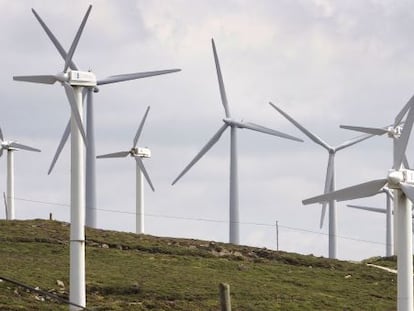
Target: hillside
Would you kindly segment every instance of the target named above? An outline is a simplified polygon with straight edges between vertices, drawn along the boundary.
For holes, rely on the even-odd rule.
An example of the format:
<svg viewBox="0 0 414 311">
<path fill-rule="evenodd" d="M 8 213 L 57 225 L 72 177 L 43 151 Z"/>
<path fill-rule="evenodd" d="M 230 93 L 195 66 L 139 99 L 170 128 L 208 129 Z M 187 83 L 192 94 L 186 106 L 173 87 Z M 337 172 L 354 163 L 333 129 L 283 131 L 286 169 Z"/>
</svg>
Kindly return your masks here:
<svg viewBox="0 0 414 311">
<path fill-rule="evenodd" d="M 396 310 L 396 275 L 359 263 L 353 263 L 316 257 L 213 242 L 183 239 L 161 238 L 151 236 L 92 229 L 86 230 L 87 291 L 88 310 L 219 310 L 218 283 L 225 282 L 230 283 L 233 310 Z M 55 221 L 34 220 L 30 221 L 0 221 L 0 277 L 9 278 L 56 294 L 68 299 L 69 259 L 69 224 Z M 0 310 L 69 310 L 66 305 L 6 282 L 0 282 Z M 377 261 L 390 266 L 396 266 L 392 259 L 382 258 Z M 58 279 L 64 283 L 57 284 Z"/>
</svg>

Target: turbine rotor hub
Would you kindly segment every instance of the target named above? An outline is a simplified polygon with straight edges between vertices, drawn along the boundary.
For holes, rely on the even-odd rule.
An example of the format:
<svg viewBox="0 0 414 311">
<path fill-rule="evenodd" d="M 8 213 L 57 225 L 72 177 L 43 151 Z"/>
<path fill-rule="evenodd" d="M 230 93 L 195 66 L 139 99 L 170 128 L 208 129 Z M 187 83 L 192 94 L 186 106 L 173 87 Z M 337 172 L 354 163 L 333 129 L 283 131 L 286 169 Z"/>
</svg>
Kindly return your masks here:
<svg viewBox="0 0 414 311">
<path fill-rule="evenodd" d="M 223 121 L 225 123 L 228 125 L 231 125 L 229 126 L 233 125 L 233 120 L 230 118 L 224 118 Z"/>
<path fill-rule="evenodd" d="M 231 118 L 225 118 L 224 117 L 223 122 L 232 127 L 233 127 L 242 128 L 240 129 L 244 128 L 243 120 L 239 121 L 237 121 Z"/>
<path fill-rule="evenodd" d="M 63 82 L 68 82 L 69 80 L 69 73 L 67 72 L 60 72 L 62 73 L 57 73 L 55 76 L 58 81 Z"/>
<path fill-rule="evenodd" d="M 402 182 L 412 184 L 414 184 L 414 171 L 412 170 L 405 169 L 401 169 L 399 170 L 390 170 L 387 177 L 388 183 L 388 185 L 390 189 L 398 189 L 400 188 L 399 184 Z"/>
<path fill-rule="evenodd" d="M 2 149 L 10 150 L 11 149 L 10 144 L 13 142 L 9 141 L 2 141 L 1 144 L 0 143 Z"/>
<path fill-rule="evenodd" d="M 389 137 L 392 138 L 399 138 L 401 136 L 402 130 L 402 126 L 398 126 L 394 127 L 391 126 L 387 128 L 387 132 Z"/>
</svg>

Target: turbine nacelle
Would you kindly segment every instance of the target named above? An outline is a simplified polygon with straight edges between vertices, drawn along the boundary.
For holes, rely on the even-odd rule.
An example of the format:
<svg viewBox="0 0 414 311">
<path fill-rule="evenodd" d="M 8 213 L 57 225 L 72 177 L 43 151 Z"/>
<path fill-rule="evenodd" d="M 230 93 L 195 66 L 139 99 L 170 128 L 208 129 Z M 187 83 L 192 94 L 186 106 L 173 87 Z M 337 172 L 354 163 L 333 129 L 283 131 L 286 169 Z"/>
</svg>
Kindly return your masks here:
<svg viewBox="0 0 414 311">
<path fill-rule="evenodd" d="M 134 157 L 146 158 L 150 158 L 151 157 L 151 153 L 150 149 L 146 148 L 135 147 L 130 150 L 130 155 Z"/>
<path fill-rule="evenodd" d="M 87 87 L 97 86 L 97 80 L 95 74 L 89 71 L 78 71 L 72 70 L 67 73 L 63 75 L 67 75 L 68 79 L 69 80 L 65 80 L 72 86 L 89 86 Z"/>
<path fill-rule="evenodd" d="M 241 122 L 235 121 L 234 119 L 230 118 L 224 118 L 223 121 L 225 123 L 229 126 L 235 126 L 239 128 L 244 128 L 243 123 Z"/>
</svg>

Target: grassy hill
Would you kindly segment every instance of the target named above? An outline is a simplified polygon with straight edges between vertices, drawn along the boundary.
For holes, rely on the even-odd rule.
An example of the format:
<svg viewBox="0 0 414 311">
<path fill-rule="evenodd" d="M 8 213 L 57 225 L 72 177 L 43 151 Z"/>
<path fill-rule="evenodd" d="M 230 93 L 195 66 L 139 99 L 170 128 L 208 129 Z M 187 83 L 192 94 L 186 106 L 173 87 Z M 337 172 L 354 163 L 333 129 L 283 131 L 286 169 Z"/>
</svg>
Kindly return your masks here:
<svg viewBox="0 0 414 311">
<path fill-rule="evenodd" d="M 230 283 L 233 310 L 396 310 L 396 275 L 359 263 L 354 263 L 323 258 L 213 242 L 183 239 L 161 238 L 151 236 L 92 229 L 86 230 L 87 299 L 88 310 L 219 310 L 218 284 L 222 282 Z M 0 221 L 0 277 L 6 277 L 56 294 L 67 299 L 69 275 L 69 224 L 55 221 L 34 220 L 30 221 Z M 6 282 L 0 282 L 0 310 L 68 310 L 67 306 L 52 299 L 27 291 L 23 288 Z M 395 266 L 395 262 L 391 257 L 370 261 L 389 266 Z M 57 280 L 64 282 L 58 285 Z"/>
</svg>

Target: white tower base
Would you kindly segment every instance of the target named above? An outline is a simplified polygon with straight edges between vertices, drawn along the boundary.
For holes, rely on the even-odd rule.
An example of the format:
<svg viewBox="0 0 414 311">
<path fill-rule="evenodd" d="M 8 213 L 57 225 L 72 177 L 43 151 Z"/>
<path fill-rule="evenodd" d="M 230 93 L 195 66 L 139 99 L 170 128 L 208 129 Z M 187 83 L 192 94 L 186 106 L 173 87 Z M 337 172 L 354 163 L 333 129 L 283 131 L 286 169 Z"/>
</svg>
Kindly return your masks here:
<svg viewBox="0 0 414 311">
<path fill-rule="evenodd" d="M 412 237 L 412 204 L 400 190 L 395 190 L 394 204 L 396 210 L 398 210 L 397 217 L 397 238 L 398 244 L 397 267 L 398 272 L 397 279 L 397 290 L 398 294 L 397 307 L 397 311 L 413 311 L 413 272 Z"/>
<path fill-rule="evenodd" d="M 85 180 L 84 171 L 85 167 L 84 152 L 84 144 L 81 133 L 72 113 L 71 122 L 71 217 L 70 240 L 70 284 L 69 301 L 78 305 L 86 307 L 85 265 Z M 82 111 L 82 87 L 73 87 L 75 97 L 78 111 Z M 82 310 L 79 308 L 71 305 L 70 310 Z"/>
<path fill-rule="evenodd" d="M 143 234 L 144 232 L 144 189 L 143 175 L 137 163 L 136 168 L 136 233 L 139 234 Z"/>
<path fill-rule="evenodd" d="M 14 220 L 15 218 L 14 197 L 14 151 L 11 149 L 7 151 L 7 214 L 7 219 L 10 220 Z"/>
</svg>

